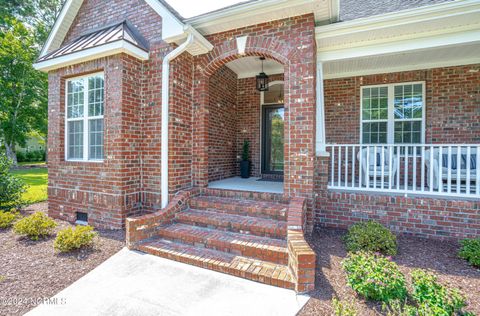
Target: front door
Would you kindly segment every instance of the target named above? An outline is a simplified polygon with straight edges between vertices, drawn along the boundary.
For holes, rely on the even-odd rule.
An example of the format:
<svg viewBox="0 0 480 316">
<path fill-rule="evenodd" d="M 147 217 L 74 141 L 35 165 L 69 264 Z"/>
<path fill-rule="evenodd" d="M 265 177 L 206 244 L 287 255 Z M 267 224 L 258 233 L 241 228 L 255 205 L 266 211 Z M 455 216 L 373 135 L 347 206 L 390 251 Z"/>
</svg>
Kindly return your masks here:
<svg viewBox="0 0 480 316">
<path fill-rule="evenodd" d="M 275 104 L 273 105 L 263 105 L 262 151 L 262 173 L 267 174 L 283 174 L 284 168 L 284 108 L 283 104 Z"/>
</svg>

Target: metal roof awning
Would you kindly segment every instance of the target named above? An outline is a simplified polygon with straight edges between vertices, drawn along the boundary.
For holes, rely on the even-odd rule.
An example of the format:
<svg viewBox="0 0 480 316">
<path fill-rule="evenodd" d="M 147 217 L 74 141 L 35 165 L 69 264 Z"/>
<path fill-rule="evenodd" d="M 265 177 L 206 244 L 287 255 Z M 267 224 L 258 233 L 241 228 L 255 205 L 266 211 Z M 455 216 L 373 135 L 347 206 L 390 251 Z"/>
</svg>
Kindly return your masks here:
<svg viewBox="0 0 480 316">
<path fill-rule="evenodd" d="M 40 57 L 34 65 L 36 69 L 47 71 L 86 61 L 120 53 L 125 53 L 142 60 L 148 60 L 148 45 L 145 40 L 127 20 L 97 29 L 80 36 L 63 46 L 51 52 Z"/>
</svg>

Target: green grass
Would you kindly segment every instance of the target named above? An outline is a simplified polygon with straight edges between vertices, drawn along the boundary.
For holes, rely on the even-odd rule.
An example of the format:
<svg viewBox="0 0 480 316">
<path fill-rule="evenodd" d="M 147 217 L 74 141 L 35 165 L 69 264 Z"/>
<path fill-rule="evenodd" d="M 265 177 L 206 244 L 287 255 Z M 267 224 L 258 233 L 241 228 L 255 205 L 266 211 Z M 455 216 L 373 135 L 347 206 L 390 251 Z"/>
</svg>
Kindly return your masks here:
<svg viewBox="0 0 480 316">
<path fill-rule="evenodd" d="M 15 174 L 25 181 L 28 186 L 27 191 L 23 194 L 22 198 L 25 203 L 30 204 L 39 202 L 47 200 L 47 184 L 48 176 L 46 168 L 31 168 L 29 169 L 13 170 L 12 173 Z"/>
<path fill-rule="evenodd" d="M 41 161 L 37 162 L 18 162 L 18 165 L 21 166 L 45 166 L 46 164 L 46 162 L 44 161 Z"/>
</svg>

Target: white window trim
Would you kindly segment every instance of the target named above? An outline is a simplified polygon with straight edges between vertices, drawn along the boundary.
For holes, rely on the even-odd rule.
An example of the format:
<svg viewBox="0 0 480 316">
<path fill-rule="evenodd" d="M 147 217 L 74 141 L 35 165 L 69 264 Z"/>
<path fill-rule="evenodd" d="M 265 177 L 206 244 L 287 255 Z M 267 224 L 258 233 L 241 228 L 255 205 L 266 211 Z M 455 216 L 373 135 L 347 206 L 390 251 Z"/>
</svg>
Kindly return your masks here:
<svg viewBox="0 0 480 316">
<path fill-rule="evenodd" d="M 89 120 L 104 119 L 104 115 L 98 116 L 88 116 L 88 78 L 101 75 L 104 81 L 104 94 L 103 107 L 104 105 L 103 113 L 105 113 L 105 80 L 103 72 L 96 72 L 85 75 L 74 77 L 69 78 L 65 80 L 65 91 L 64 114 L 65 118 L 64 137 L 64 155 L 65 161 L 74 162 L 87 162 L 102 163 L 104 159 L 88 159 L 89 149 L 89 131 L 88 126 Z M 68 118 L 68 83 L 71 81 L 78 80 L 80 79 L 84 80 L 84 116 L 79 118 Z M 73 158 L 68 158 L 68 122 L 72 121 L 83 121 L 83 159 Z M 103 143 L 105 149 L 105 140 Z M 104 129 L 105 127 L 105 120 L 104 122 Z M 103 152 L 104 156 L 105 156 L 105 151 Z M 104 137 L 105 139 L 105 132 Z"/>
<path fill-rule="evenodd" d="M 425 144 L 425 133 L 426 125 L 425 127 L 426 101 L 426 86 L 425 81 L 415 81 L 413 82 L 400 82 L 388 84 L 369 85 L 361 86 L 360 87 L 360 144 L 364 144 L 363 139 L 363 92 L 364 88 L 369 88 L 388 87 L 388 107 L 387 132 L 387 144 L 394 144 L 394 123 L 397 121 L 422 121 L 421 138 L 421 144 Z M 422 84 L 422 119 L 399 119 L 395 120 L 394 115 L 394 87 L 401 85 L 411 85 L 415 84 Z M 368 122 L 383 122 L 386 120 L 370 120 Z M 410 144 L 402 143 L 402 145 L 408 145 Z"/>
</svg>

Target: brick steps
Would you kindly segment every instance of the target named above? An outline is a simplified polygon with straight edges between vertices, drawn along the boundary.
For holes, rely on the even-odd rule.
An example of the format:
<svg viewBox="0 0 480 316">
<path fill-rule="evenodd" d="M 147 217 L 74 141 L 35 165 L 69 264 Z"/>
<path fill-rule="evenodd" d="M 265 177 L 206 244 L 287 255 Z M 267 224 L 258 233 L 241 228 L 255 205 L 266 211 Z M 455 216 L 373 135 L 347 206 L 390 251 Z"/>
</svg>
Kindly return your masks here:
<svg viewBox="0 0 480 316">
<path fill-rule="evenodd" d="M 207 248 L 261 260 L 284 265 L 288 264 L 288 252 L 286 240 L 276 239 L 226 231 L 178 223 L 175 223 L 168 226 L 158 229 L 158 236 L 162 238 L 195 246 L 201 248 Z"/>
<path fill-rule="evenodd" d="M 198 196 L 192 198 L 189 202 L 190 208 L 200 210 L 207 210 L 223 213 L 238 215 L 250 216 L 263 218 L 281 220 L 285 222 L 287 214 L 287 205 L 278 202 L 268 201 L 249 200 L 247 199 L 229 198 L 213 196 Z"/>
<path fill-rule="evenodd" d="M 247 216 L 235 215 L 227 213 L 222 213 L 210 211 L 189 209 L 189 210 L 181 212 L 176 215 L 176 220 L 181 223 L 205 227 L 214 228 L 222 230 L 251 234 L 252 235 L 285 239 L 287 235 L 287 224 L 285 221 L 281 221 L 263 218 Z"/>
<path fill-rule="evenodd" d="M 287 266 L 254 259 L 223 252 L 170 241 L 160 238 L 153 238 L 139 243 L 136 248 L 141 251 L 173 260 L 216 271 L 232 275 L 267 284 L 291 289 L 295 289 L 295 282 L 292 277 Z"/>
</svg>

